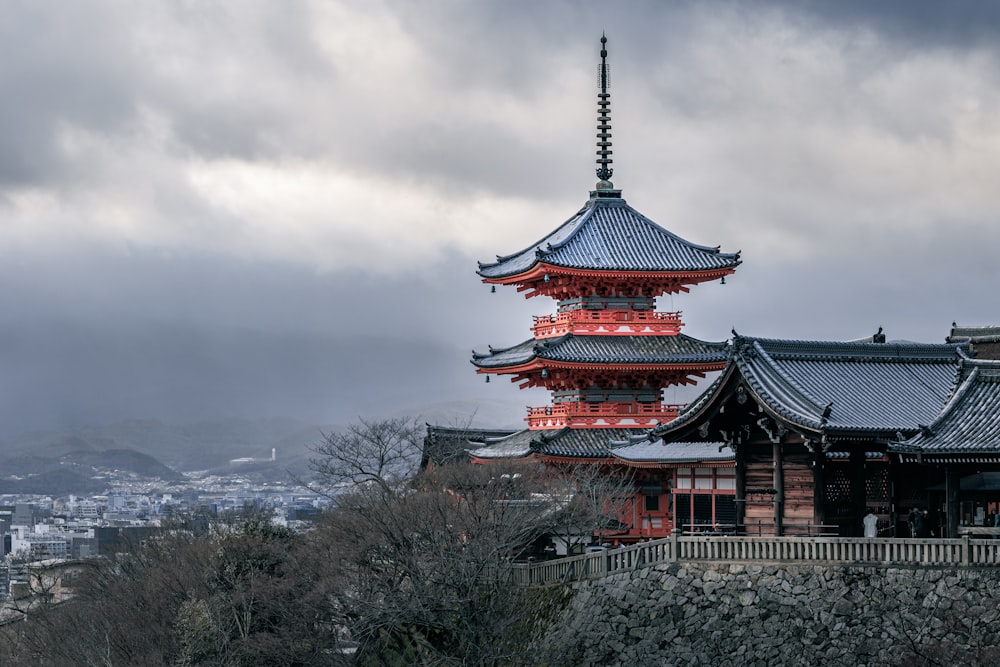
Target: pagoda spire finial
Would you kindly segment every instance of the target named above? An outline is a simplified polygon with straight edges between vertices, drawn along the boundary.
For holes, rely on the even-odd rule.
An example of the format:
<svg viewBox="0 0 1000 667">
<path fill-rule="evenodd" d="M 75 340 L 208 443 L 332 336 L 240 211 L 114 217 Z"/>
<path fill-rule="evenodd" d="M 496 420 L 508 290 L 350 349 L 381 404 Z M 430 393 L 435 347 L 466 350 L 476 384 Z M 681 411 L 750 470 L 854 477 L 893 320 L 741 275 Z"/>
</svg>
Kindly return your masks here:
<svg viewBox="0 0 1000 667">
<path fill-rule="evenodd" d="M 612 162 L 611 139 L 609 77 L 609 67 L 607 63 L 606 35 L 602 33 L 600 54 L 601 60 L 598 70 L 598 111 L 597 158 L 596 162 L 599 166 L 595 173 L 600 180 L 596 189 L 609 189 L 613 187 L 610 181 L 614 170 L 609 166 Z"/>
</svg>

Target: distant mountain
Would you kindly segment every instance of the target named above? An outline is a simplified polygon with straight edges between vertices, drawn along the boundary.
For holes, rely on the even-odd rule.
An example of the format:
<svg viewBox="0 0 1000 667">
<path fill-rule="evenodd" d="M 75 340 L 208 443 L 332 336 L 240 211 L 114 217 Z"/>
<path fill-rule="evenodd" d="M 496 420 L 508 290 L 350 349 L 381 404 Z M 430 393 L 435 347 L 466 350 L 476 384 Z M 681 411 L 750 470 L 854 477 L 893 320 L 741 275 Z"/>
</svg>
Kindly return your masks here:
<svg viewBox="0 0 1000 667">
<path fill-rule="evenodd" d="M 80 451 L 67 453 L 60 458 L 60 463 L 69 464 L 82 467 L 89 467 L 95 470 L 106 469 L 129 472 L 147 478 L 158 478 L 168 481 L 183 481 L 186 477 L 147 454 L 129 449 L 113 449 L 98 452 L 94 451 Z"/>
<path fill-rule="evenodd" d="M 251 457 L 261 459 L 270 458 L 272 447 L 280 463 L 287 466 L 302 466 L 308 457 L 309 447 L 320 441 L 322 433 L 340 428 L 336 426 L 314 426 L 291 419 L 276 418 L 255 420 L 223 420 L 182 425 L 173 425 L 154 420 L 126 420 L 102 426 L 80 428 L 65 432 L 34 432 L 11 438 L 0 447 L 0 458 L 21 455 L 41 455 L 55 457 L 72 452 L 102 452 L 118 450 L 130 450 L 151 456 L 176 471 L 206 470 L 227 464 L 232 459 Z"/>
<path fill-rule="evenodd" d="M 100 493 L 106 491 L 108 484 L 107 480 L 95 479 L 88 475 L 89 471 L 67 468 L 53 468 L 22 479 L 0 478 L 0 494 L 28 494 L 51 495 L 55 496 L 73 494 L 88 495 Z"/>
<path fill-rule="evenodd" d="M 54 456 L 22 454 L 0 458 L 0 493 L 37 493 L 57 495 L 97 493 L 108 489 L 108 472 L 124 473 L 147 479 L 160 479 L 170 482 L 182 482 L 186 477 L 146 454 L 128 449 L 97 450 L 84 441 L 75 443 L 84 448 Z M 48 451 L 62 451 L 67 441 L 63 440 L 50 448 L 42 447 L 39 451 L 44 455 Z"/>
<path fill-rule="evenodd" d="M 307 478 L 312 448 L 322 442 L 323 435 L 341 430 L 344 426 L 333 424 L 313 424 L 290 418 L 263 418 L 259 419 L 224 419 L 177 425 L 146 419 L 124 420 L 105 425 L 63 430 L 26 433 L 0 443 L 0 476 L 9 479 L 13 476 L 37 478 L 56 469 L 73 470 L 85 479 L 103 469 L 128 471 L 144 477 L 178 480 L 181 472 L 206 471 L 222 474 L 238 473 L 260 481 L 287 481 L 290 473 Z M 482 428 L 515 428 L 522 423 L 523 407 L 515 401 L 452 401 L 427 404 L 372 418 L 410 416 L 423 422 L 446 426 L 474 426 Z M 233 460 L 254 458 L 254 463 L 231 464 Z M 73 482 L 70 476 L 65 476 L 65 485 Z M 46 493 L 57 493 L 53 487 Z M 274 449 L 275 461 L 270 461 Z"/>
</svg>

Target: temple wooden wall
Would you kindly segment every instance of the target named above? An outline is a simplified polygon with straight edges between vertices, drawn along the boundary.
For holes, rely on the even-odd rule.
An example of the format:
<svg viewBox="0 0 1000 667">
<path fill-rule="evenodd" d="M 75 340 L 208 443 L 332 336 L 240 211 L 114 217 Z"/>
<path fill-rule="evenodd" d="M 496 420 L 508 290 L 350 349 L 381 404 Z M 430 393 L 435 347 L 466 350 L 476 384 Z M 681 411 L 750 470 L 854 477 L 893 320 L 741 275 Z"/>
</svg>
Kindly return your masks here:
<svg viewBox="0 0 1000 667">
<path fill-rule="evenodd" d="M 784 475 L 784 507 L 783 522 L 785 526 L 784 535 L 800 534 L 817 532 L 813 525 L 815 487 L 810 454 L 801 444 L 782 445 L 782 464 Z"/>
<path fill-rule="evenodd" d="M 781 519 L 784 534 L 803 534 L 818 531 L 813 525 L 814 507 L 814 481 L 810 454 L 800 443 L 781 444 L 781 461 L 783 500 Z M 772 443 L 768 442 L 745 446 L 750 450 L 745 454 L 744 465 L 746 497 L 744 521 L 748 533 L 773 534 L 775 521 L 776 482 Z"/>
</svg>

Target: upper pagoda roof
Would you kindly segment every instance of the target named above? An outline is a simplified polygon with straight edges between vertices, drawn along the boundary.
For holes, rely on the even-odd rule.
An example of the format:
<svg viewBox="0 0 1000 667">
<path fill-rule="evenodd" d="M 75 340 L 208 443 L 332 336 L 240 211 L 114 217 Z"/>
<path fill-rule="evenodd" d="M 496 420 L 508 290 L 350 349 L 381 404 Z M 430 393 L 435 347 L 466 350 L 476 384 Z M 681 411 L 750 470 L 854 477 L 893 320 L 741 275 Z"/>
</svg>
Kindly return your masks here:
<svg viewBox="0 0 1000 667">
<path fill-rule="evenodd" d="M 681 334 L 673 335 L 611 336 L 566 334 L 555 338 L 538 340 L 533 338 L 506 349 L 491 349 L 487 354 L 473 353 L 472 363 L 481 368 L 500 368 L 523 365 L 537 358 L 555 361 L 582 363 L 621 364 L 682 364 L 719 363 L 726 359 L 726 342 L 706 342 Z"/>
<path fill-rule="evenodd" d="M 889 447 L 889 451 L 895 451 L 907 459 L 928 457 L 933 458 L 947 455 L 949 459 L 957 456 L 971 462 L 979 462 L 985 457 L 994 462 L 1000 454 L 1000 362 L 995 361 L 965 360 L 960 369 L 961 383 L 937 418 L 924 424 L 917 434 L 904 442 Z"/>
<path fill-rule="evenodd" d="M 740 253 L 720 253 L 719 248 L 698 245 L 685 240 L 660 226 L 628 205 L 617 190 L 593 191 L 591 198 L 581 210 L 546 237 L 517 253 L 497 258 L 497 262 L 489 264 L 480 263 L 478 274 L 485 279 L 500 279 L 524 273 L 539 264 L 582 270 L 641 272 L 697 272 L 733 269 L 740 264 Z"/>
<path fill-rule="evenodd" d="M 967 359 L 967 346 L 902 342 L 879 343 L 781 340 L 737 336 L 733 338 L 727 368 L 716 382 L 673 421 L 655 429 L 655 435 L 665 435 L 700 421 L 714 413 L 734 390 L 744 391 L 766 411 L 789 426 L 808 432 L 845 437 L 912 433 L 937 417 L 954 392 L 958 367 Z"/>
</svg>

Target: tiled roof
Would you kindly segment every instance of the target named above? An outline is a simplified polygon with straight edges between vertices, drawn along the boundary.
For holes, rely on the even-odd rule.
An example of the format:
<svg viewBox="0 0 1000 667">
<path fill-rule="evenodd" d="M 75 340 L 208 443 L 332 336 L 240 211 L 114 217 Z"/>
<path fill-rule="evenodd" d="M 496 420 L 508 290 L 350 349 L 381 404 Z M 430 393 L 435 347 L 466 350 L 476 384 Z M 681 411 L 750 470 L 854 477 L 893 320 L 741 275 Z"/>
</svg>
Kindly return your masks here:
<svg viewBox="0 0 1000 667">
<path fill-rule="evenodd" d="M 916 452 L 931 454 L 986 453 L 996 455 L 1000 454 L 1000 362 L 968 360 L 963 366 L 964 380 L 936 420 L 924 422 L 926 426 L 911 439 L 889 448 L 901 453 Z"/>
<path fill-rule="evenodd" d="M 524 364 L 536 358 L 567 362 L 623 364 L 675 364 L 723 362 L 726 357 L 726 342 L 705 342 L 682 334 L 657 336 L 612 336 L 567 334 L 557 338 L 541 340 L 530 339 L 510 348 L 496 350 L 492 349 L 488 354 L 473 354 L 472 363 L 481 368 L 499 368 Z"/>
<path fill-rule="evenodd" d="M 880 343 L 778 340 L 737 336 L 733 339 L 728 366 L 720 379 L 673 421 L 658 428 L 659 432 L 672 431 L 693 420 L 727 387 L 737 374 L 753 399 L 787 422 L 808 430 L 847 437 L 853 434 L 894 434 L 898 431 L 911 434 L 922 424 L 933 422 L 954 391 L 957 370 L 967 348 L 957 345 L 900 342 Z"/>
<path fill-rule="evenodd" d="M 508 437 L 487 440 L 484 447 L 468 451 L 473 456 L 483 459 L 495 459 L 524 457 L 533 452 L 547 455 L 574 458 L 606 458 L 610 456 L 609 442 L 614 441 L 623 441 L 631 434 L 635 434 L 635 429 L 576 429 L 565 428 L 550 430 L 522 430 Z"/>
<path fill-rule="evenodd" d="M 720 253 L 719 249 L 691 243 L 666 230 L 631 207 L 621 197 L 599 197 L 593 196 L 580 211 L 546 237 L 518 253 L 499 258 L 495 263 L 481 264 L 478 273 L 485 278 L 498 278 L 520 274 L 540 262 L 566 268 L 655 272 L 701 271 L 734 268 L 740 264 L 739 253 Z"/>
<path fill-rule="evenodd" d="M 616 458 L 631 462 L 647 462 L 686 463 L 715 461 L 714 462 L 735 460 L 735 452 L 724 443 L 718 442 L 672 442 L 666 445 L 662 439 L 651 438 L 647 435 L 637 442 L 633 442 L 613 449 L 611 454 Z"/>
<path fill-rule="evenodd" d="M 891 431 L 912 429 L 935 418 L 952 393 L 959 354 L 955 346 L 906 343 L 846 343 L 768 340 L 737 337 L 734 341 L 734 358 L 750 390 L 786 420 L 809 428 L 828 431 Z"/>
<path fill-rule="evenodd" d="M 610 442 L 624 440 L 631 434 L 635 434 L 635 429 L 572 429 L 567 428 L 548 437 L 538 443 L 536 451 L 552 456 L 602 458 L 610 456 Z"/>
<path fill-rule="evenodd" d="M 478 443 L 483 443 L 489 438 L 505 437 L 515 433 L 515 429 L 487 429 L 447 427 L 427 424 L 427 434 L 425 438 L 421 465 L 425 466 L 430 463 L 440 465 L 468 459 L 468 450 Z"/>
<path fill-rule="evenodd" d="M 952 326 L 950 333 L 946 340 L 950 343 L 973 342 L 996 342 L 1000 341 L 1000 326 L 989 326 L 967 327 Z"/>
<path fill-rule="evenodd" d="M 513 433 L 507 436 L 492 438 L 486 438 L 484 445 L 478 448 L 470 448 L 468 451 L 470 455 L 481 459 L 495 459 L 520 458 L 529 455 L 532 450 L 532 440 L 547 432 L 545 431 L 532 431 L 525 429 Z"/>
</svg>

